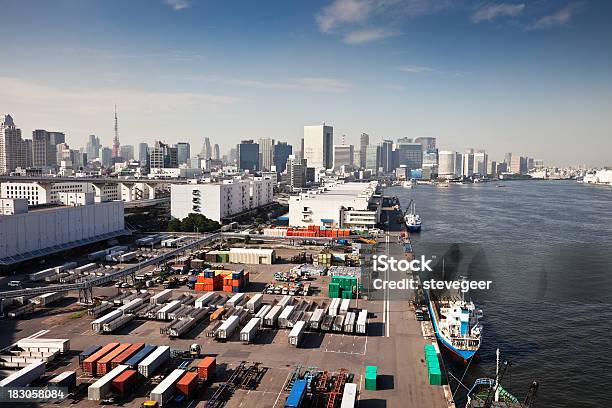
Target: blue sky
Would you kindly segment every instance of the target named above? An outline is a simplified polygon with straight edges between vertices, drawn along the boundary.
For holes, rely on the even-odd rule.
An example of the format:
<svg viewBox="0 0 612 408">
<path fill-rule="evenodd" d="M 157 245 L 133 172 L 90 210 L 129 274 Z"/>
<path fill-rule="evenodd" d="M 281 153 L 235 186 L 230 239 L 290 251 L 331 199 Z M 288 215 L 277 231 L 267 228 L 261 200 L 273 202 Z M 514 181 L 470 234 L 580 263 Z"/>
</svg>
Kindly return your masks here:
<svg viewBox="0 0 612 408">
<path fill-rule="evenodd" d="M 501 159 L 506 151 L 544 159 L 549 164 L 612 165 L 612 55 L 610 51 L 612 3 L 604 0 L 569 1 L 565 0 L 508 1 L 393 0 L 275 1 L 140 0 L 56 1 L 0 0 L 2 51 L 0 67 L 1 111 L 11 114 L 27 136 L 35 128 L 66 131 L 71 147 L 83 146 L 87 134 L 96 133 L 106 145 L 112 141 L 113 104 L 119 105 L 121 141 L 128 144 L 161 139 L 170 143 L 189 140 L 197 153 L 205 136 L 220 144 L 224 154 L 238 140 L 265 137 L 297 143 L 304 124 L 332 123 L 338 144 L 343 133 L 354 144 L 362 130 L 376 140 L 435 135 L 440 148 L 459 150 L 471 147 L 487 149 L 492 159 Z"/>
</svg>

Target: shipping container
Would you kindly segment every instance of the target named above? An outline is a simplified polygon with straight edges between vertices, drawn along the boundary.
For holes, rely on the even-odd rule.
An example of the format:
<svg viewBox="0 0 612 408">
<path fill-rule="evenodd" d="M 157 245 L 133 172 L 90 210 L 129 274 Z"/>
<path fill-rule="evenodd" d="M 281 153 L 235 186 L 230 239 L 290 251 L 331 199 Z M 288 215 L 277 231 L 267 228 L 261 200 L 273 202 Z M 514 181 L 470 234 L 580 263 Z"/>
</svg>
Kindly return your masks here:
<svg viewBox="0 0 612 408">
<path fill-rule="evenodd" d="M 103 316 L 102 316 L 95 320 L 91 323 L 91 328 L 95 333 L 99 333 L 102 331 L 104 323 L 108 323 L 119 317 L 123 315 L 123 312 L 120 310 L 115 310 Z"/>
<path fill-rule="evenodd" d="M 345 315 L 338 315 L 334 317 L 334 320 L 332 324 L 332 330 L 335 331 L 339 332 L 343 331 L 344 325 Z"/>
<path fill-rule="evenodd" d="M 355 328 L 356 333 L 361 334 L 366 334 L 367 330 L 367 327 L 368 311 L 364 309 L 359 312 L 358 318 L 357 316 L 356 330 Z"/>
<path fill-rule="evenodd" d="M 23 387 L 27 386 L 32 382 L 38 379 L 44 374 L 45 370 L 45 362 L 39 361 L 29 364 L 18 371 L 11 374 L 0 382 L 0 388 L 5 387 Z"/>
<path fill-rule="evenodd" d="M 96 363 L 96 376 L 102 376 L 106 374 L 111 371 L 112 367 L 111 366 L 111 361 L 122 353 L 132 345 L 128 343 L 124 343 L 115 348 L 110 352 L 99 359 Z"/>
<path fill-rule="evenodd" d="M 317 308 L 312 314 L 309 323 L 310 328 L 313 329 L 317 330 L 320 328 L 320 324 L 323 318 L 325 311 L 323 308 Z"/>
<path fill-rule="evenodd" d="M 226 320 L 217 330 L 216 337 L 220 339 L 227 340 L 232 336 L 239 324 L 239 316 L 233 315 Z"/>
<path fill-rule="evenodd" d="M 344 315 L 346 315 L 347 314 L 350 307 L 350 299 L 342 299 L 341 302 L 339 310 L 339 314 Z"/>
<path fill-rule="evenodd" d="M 138 371 L 131 369 L 127 369 L 113 379 L 111 383 L 112 388 L 118 392 L 122 397 L 128 395 L 134 387 L 138 380 Z"/>
<path fill-rule="evenodd" d="M 257 317 L 253 317 L 241 331 L 240 334 L 240 340 L 246 343 L 250 343 L 254 341 L 258 331 L 261 324 L 261 319 Z"/>
<path fill-rule="evenodd" d="M 82 364 L 84 360 L 96 352 L 101 349 L 102 346 L 98 345 L 92 345 L 85 350 L 79 354 L 79 367 L 83 368 L 82 367 Z"/>
<path fill-rule="evenodd" d="M 338 309 L 341 302 L 341 299 L 337 298 L 332 299 L 332 300 L 328 309 L 328 315 L 333 316 L 339 315 L 338 314 Z"/>
<path fill-rule="evenodd" d="M 198 384 L 198 376 L 197 372 L 187 372 L 176 384 L 176 388 L 179 392 L 187 397 L 191 397 L 195 392 L 197 388 Z"/>
<path fill-rule="evenodd" d="M 272 327 L 276 325 L 278 318 L 278 317 L 281 313 L 282 310 L 282 306 L 278 305 L 276 305 L 272 307 L 268 313 L 264 318 L 263 324 L 267 326 Z"/>
<path fill-rule="evenodd" d="M 95 263 L 89 263 L 80 267 L 75 268 L 74 270 L 76 274 L 82 274 L 85 272 L 90 271 L 97 268 L 99 266 Z"/>
<path fill-rule="evenodd" d="M 292 296 L 286 295 L 285 297 L 284 295 L 278 303 L 279 306 L 284 307 L 292 304 L 293 299 Z"/>
<path fill-rule="evenodd" d="M 49 385 L 52 387 L 63 387 L 67 388 L 71 390 L 76 387 L 76 371 L 65 371 L 56 376 L 49 380 Z"/>
<path fill-rule="evenodd" d="M 169 299 L 171 298 L 172 294 L 172 289 L 166 289 L 154 295 L 150 298 L 150 303 L 155 305 L 164 303 Z"/>
<path fill-rule="evenodd" d="M 176 388 L 176 384 L 186 371 L 181 369 L 175 369 L 166 377 L 151 391 L 150 395 L 150 399 L 154 401 L 158 402 L 160 407 L 168 404 L 171 400 L 174 394 Z"/>
<path fill-rule="evenodd" d="M 345 383 L 344 388 L 342 400 L 340 408 L 354 408 L 356 404 L 357 392 L 357 385 L 353 383 Z"/>
<path fill-rule="evenodd" d="M 107 323 L 104 323 L 101 330 L 105 333 L 110 333 L 124 326 L 135 318 L 134 314 L 125 314 Z"/>
<path fill-rule="evenodd" d="M 56 339 L 34 338 L 25 338 L 17 341 L 17 347 L 23 349 L 24 351 L 33 350 L 31 351 L 52 350 L 57 350 L 61 354 L 67 353 L 70 349 L 70 339 Z"/>
<path fill-rule="evenodd" d="M 129 368 L 124 365 L 119 365 L 104 376 L 89 386 L 88 391 L 88 400 L 99 401 L 103 399 L 111 390 L 112 385 L 112 381 L 121 374 Z"/>
<path fill-rule="evenodd" d="M 144 343 L 135 343 L 114 358 L 111 362 L 111 368 L 114 368 L 119 365 L 125 363 L 128 359 L 134 355 L 144 347 Z"/>
<path fill-rule="evenodd" d="M 197 299 L 196 299 L 195 303 L 195 307 L 197 308 L 201 308 L 205 307 L 210 303 L 215 300 L 218 296 L 219 295 L 214 292 L 208 292 Z"/>
<path fill-rule="evenodd" d="M 304 334 L 305 330 L 305 326 L 306 322 L 304 321 L 298 321 L 294 326 L 289 334 L 288 339 L 289 344 L 297 347 L 298 346 L 300 341 Z"/>
<path fill-rule="evenodd" d="M 140 297 L 138 297 L 128 301 L 128 302 L 123 304 L 123 306 L 119 307 L 118 310 L 121 310 L 125 315 L 125 313 L 129 313 L 135 310 L 144 304 L 144 299 Z"/>
<path fill-rule="evenodd" d="M 307 384 L 306 380 L 301 379 L 295 381 L 285 403 L 285 408 L 300 408 L 304 400 L 306 393 Z"/>
<path fill-rule="evenodd" d="M 255 315 L 255 317 L 256 317 L 260 318 L 262 323 L 265 316 L 268 314 L 272 307 L 271 305 L 263 305 Z"/>
<path fill-rule="evenodd" d="M 354 312 L 348 312 L 344 321 L 344 329 L 343 327 L 344 332 L 349 333 L 353 333 L 355 324 L 355 318 L 356 316 Z"/>
<path fill-rule="evenodd" d="M 39 281 L 43 280 L 47 277 L 53 276 L 60 272 L 57 271 L 56 268 L 49 268 L 29 275 L 29 279 L 32 281 Z"/>
<path fill-rule="evenodd" d="M 205 381 L 211 380 L 214 376 L 216 368 L 216 358 L 208 356 L 197 362 L 196 366 L 199 378 Z"/>
<path fill-rule="evenodd" d="M 243 293 L 237 293 L 234 295 L 228 300 L 227 305 L 229 307 L 235 307 L 241 305 L 245 298 L 245 294 Z"/>
<path fill-rule="evenodd" d="M 127 252 L 123 254 L 119 257 L 119 261 L 122 262 L 128 262 L 135 259 L 138 255 L 138 253 L 137 251 L 133 251 L 131 252 Z"/>
<path fill-rule="evenodd" d="M 169 318 L 168 314 L 177 309 L 181 306 L 182 303 L 178 300 L 174 300 L 162 307 L 157 313 L 157 320 L 169 320 Z"/>
<path fill-rule="evenodd" d="M 138 372 L 146 378 L 150 378 L 153 374 L 157 368 L 167 361 L 170 357 L 170 348 L 167 346 L 159 346 L 150 354 L 142 361 L 138 365 Z"/>
<path fill-rule="evenodd" d="M 263 295 L 261 294 L 256 294 L 247 302 L 246 306 L 250 313 L 254 313 L 258 310 L 261 305 L 263 301 Z"/>
<path fill-rule="evenodd" d="M 145 345 L 142 349 L 135 354 L 126 361 L 125 364 L 126 365 L 131 368 L 137 368 L 139 363 L 145 359 L 149 354 L 155 350 L 157 346 L 153 345 Z"/>
<path fill-rule="evenodd" d="M 95 376 L 96 374 L 97 362 L 103 357 L 109 353 L 114 349 L 119 346 L 119 343 L 108 343 L 108 344 L 99 349 L 99 350 L 88 357 L 83 361 L 82 366 L 83 371 L 90 374 L 90 375 Z"/>
<path fill-rule="evenodd" d="M 286 306 L 282 311 L 278 318 L 278 327 L 281 328 L 287 328 L 288 326 L 288 322 L 289 318 L 295 307 L 296 306 Z"/>
</svg>

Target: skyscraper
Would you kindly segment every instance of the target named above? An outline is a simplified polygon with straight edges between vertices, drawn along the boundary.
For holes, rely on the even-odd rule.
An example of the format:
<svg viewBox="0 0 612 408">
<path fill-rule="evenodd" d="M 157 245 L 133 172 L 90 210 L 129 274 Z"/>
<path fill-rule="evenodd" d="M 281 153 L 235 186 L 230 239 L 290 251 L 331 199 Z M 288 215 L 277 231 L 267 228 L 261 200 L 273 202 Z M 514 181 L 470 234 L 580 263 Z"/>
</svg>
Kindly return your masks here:
<svg viewBox="0 0 612 408">
<path fill-rule="evenodd" d="M 23 141 L 21 137 L 21 130 L 15 127 L 13 119 L 10 115 L 0 115 L 0 174 L 8 174 L 12 172 L 18 167 L 22 167 L 25 161 L 23 155 L 24 152 Z"/>
<path fill-rule="evenodd" d="M 54 167 L 57 163 L 56 145 L 51 143 L 50 133 L 45 130 L 37 129 L 32 132 L 32 154 L 33 166 L 39 168 L 45 168 Z"/>
<path fill-rule="evenodd" d="M 423 152 L 421 144 L 412 142 L 409 138 L 402 138 L 404 139 L 399 139 L 396 145 L 397 157 L 397 163 L 395 163 L 395 167 L 400 166 L 405 166 L 411 169 L 418 169 L 422 168 L 423 156 Z"/>
<path fill-rule="evenodd" d="M 335 170 L 339 169 L 343 166 L 350 166 L 352 167 L 354 163 L 353 158 L 354 153 L 354 149 L 353 145 L 334 145 L 333 163 L 333 167 Z"/>
<path fill-rule="evenodd" d="M 367 146 L 366 150 L 365 159 L 365 164 L 364 168 L 373 171 L 375 175 L 378 171 L 380 166 L 380 155 L 381 147 L 378 145 L 374 146 Z"/>
<path fill-rule="evenodd" d="M 210 140 L 208 137 L 204 137 L 202 149 L 199 157 L 205 160 L 210 159 L 212 156 L 212 150 Z"/>
<path fill-rule="evenodd" d="M 141 166 L 146 166 L 148 162 L 148 144 L 146 143 L 140 143 L 139 146 L 139 162 Z"/>
<path fill-rule="evenodd" d="M 246 170 L 253 171 L 259 171 L 260 167 L 259 158 L 259 145 L 252 140 L 245 140 L 237 145 L 237 155 L 238 169 L 242 171 Z"/>
<path fill-rule="evenodd" d="M 268 138 L 261 138 L 258 140 L 259 150 L 259 157 L 260 167 L 262 171 L 270 171 L 271 167 L 273 163 L 273 155 L 274 139 Z"/>
<path fill-rule="evenodd" d="M 112 158 L 116 158 L 120 157 L 120 144 L 119 137 L 118 122 L 117 111 L 117 107 L 115 104 L 114 125 L 114 136 L 112 150 Z"/>
<path fill-rule="evenodd" d="M 99 137 L 95 135 L 90 135 L 89 134 L 88 139 L 86 146 L 86 152 L 88 156 L 88 159 L 91 160 L 95 159 L 99 157 L 99 153 L 100 147 L 101 146 Z"/>
<path fill-rule="evenodd" d="M 213 151 L 213 157 L 211 157 L 215 160 L 219 160 L 221 159 L 220 148 L 219 144 L 214 144 Z"/>
<path fill-rule="evenodd" d="M 289 155 L 286 165 L 287 167 L 287 175 L 288 183 L 292 190 L 300 188 L 305 188 L 307 183 L 307 160 L 298 158 L 294 155 Z"/>
<path fill-rule="evenodd" d="M 423 151 L 428 151 L 435 150 L 436 148 L 436 138 L 434 137 L 418 137 L 414 139 L 415 144 L 416 143 L 420 143 Z"/>
<path fill-rule="evenodd" d="M 176 144 L 177 154 L 177 159 L 178 165 L 185 164 L 186 164 L 188 160 L 190 157 L 190 144 L 186 142 L 179 142 Z"/>
<path fill-rule="evenodd" d="M 283 173 L 286 169 L 287 161 L 293 150 L 292 146 L 285 142 L 279 142 L 274 145 L 274 152 L 273 159 L 275 168 L 277 173 Z"/>
<path fill-rule="evenodd" d="M 358 164 L 360 168 L 366 168 L 366 158 L 367 152 L 366 152 L 369 145 L 369 135 L 363 132 L 360 136 L 360 145 L 359 154 L 360 152 L 359 159 L 360 159 Z"/>
<path fill-rule="evenodd" d="M 150 168 L 174 168 L 178 167 L 178 149 L 160 141 L 156 141 L 153 147 L 149 148 L 149 162 Z"/>
<path fill-rule="evenodd" d="M 527 157 L 513 155 L 511 158 L 510 168 L 510 172 L 514 173 L 515 174 L 526 174 L 527 172 Z"/>
<path fill-rule="evenodd" d="M 488 174 L 488 156 L 484 150 L 478 150 L 474 155 L 473 159 L 474 161 L 473 169 L 474 173 L 479 175 L 484 176 Z"/>
<path fill-rule="evenodd" d="M 134 146 L 132 145 L 121 145 L 120 148 L 120 157 L 124 159 L 126 161 L 133 160 L 134 158 Z"/>
<path fill-rule="evenodd" d="M 390 140 L 384 140 L 381 145 L 380 158 L 380 165 L 384 173 L 389 173 L 394 169 L 393 154 L 393 142 Z"/>
<path fill-rule="evenodd" d="M 507 169 L 509 169 L 511 165 L 512 159 L 512 153 L 508 152 L 510 153 L 506 153 L 504 157 L 504 163 L 506 163 L 507 167 Z"/>
<path fill-rule="evenodd" d="M 454 178 L 456 174 L 456 166 L 455 162 L 456 158 L 456 152 L 452 151 L 443 150 L 438 152 L 438 176 L 441 178 Z"/>
<path fill-rule="evenodd" d="M 333 165 L 333 127 L 324 125 L 304 126 L 304 145 L 303 156 L 308 162 L 308 166 L 313 167 L 316 169 L 331 169 Z"/>
<path fill-rule="evenodd" d="M 467 149 L 463 155 L 462 164 L 462 175 L 465 177 L 471 177 L 474 173 L 474 153 L 473 149 Z"/>
<path fill-rule="evenodd" d="M 107 167 L 111 166 L 112 162 L 112 149 L 111 149 L 107 147 L 102 147 L 100 151 L 100 157 L 102 166 Z"/>
</svg>

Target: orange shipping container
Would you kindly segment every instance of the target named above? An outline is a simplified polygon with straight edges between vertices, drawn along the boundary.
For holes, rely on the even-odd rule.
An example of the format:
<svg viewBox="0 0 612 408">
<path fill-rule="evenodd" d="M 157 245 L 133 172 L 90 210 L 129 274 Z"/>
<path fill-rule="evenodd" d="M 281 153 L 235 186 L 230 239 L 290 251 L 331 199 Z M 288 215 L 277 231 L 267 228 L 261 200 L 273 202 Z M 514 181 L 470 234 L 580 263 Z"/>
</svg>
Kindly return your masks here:
<svg viewBox="0 0 612 408">
<path fill-rule="evenodd" d="M 96 375 L 101 376 L 111 371 L 111 361 L 131 346 L 128 342 L 120 345 L 109 353 L 97 361 Z"/>
<path fill-rule="evenodd" d="M 92 375 L 93 377 L 96 373 L 97 361 L 99 360 L 118 346 L 119 346 L 119 343 L 109 343 L 103 347 L 95 353 L 83 361 L 83 371 Z"/>
<path fill-rule="evenodd" d="M 206 357 L 197 363 L 197 370 L 199 378 L 206 380 L 212 379 L 216 368 L 216 358 L 212 357 Z"/>
<path fill-rule="evenodd" d="M 176 387 L 182 394 L 188 397 L 192 395 L 195 391 L 197 387 L 198 379 L 198 373 L 194 372 L 188 372 L 177 382 Z"/>
<path fill-rule="evenodd" d="M 136 343 L 131 346 L 111 361 L 111 368 L 114 368 L 121 364 L 142 348 L 144 347 L 144 343 Z"/>
<path fill-rule="evenodd" d="M 111 384 L 113 388 L 119 392 L 124 397 L 128 391 L 133 387 L 136 382 L 137 378 L 137 370 L 128 369 L 122 373 L 114 379 L 113 379 Z"/>
</svg>

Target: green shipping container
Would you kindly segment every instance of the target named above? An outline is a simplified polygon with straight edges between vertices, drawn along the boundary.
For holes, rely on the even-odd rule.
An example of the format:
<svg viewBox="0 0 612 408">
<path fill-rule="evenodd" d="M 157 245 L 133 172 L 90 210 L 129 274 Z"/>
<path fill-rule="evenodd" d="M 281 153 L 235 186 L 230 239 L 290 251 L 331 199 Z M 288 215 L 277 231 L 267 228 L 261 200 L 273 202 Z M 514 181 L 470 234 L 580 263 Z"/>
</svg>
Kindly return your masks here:
<svg viewBox="0 0 612 408">
<path fill-rule="evenodd" d="M 368 373 L 372 373 L 376 374 L 377 372 L 377 366 L 366 366 L 366 371 L 365 369 L 366 374 Z"/>
<path fill-rule="evenodd" d="M 376 390 L 377 388 L 377 379 L 376 375 L 369 377 L 366 374 L 365 383 L 365 389 L 368 390 Z"/>
<path fill-rule="evenodd" d="M 432 385 L 442 385 L 442 378 L 440 370 L 436 371 L 430 371 L 429 374 L 429 384 Z"/>
</svg>

